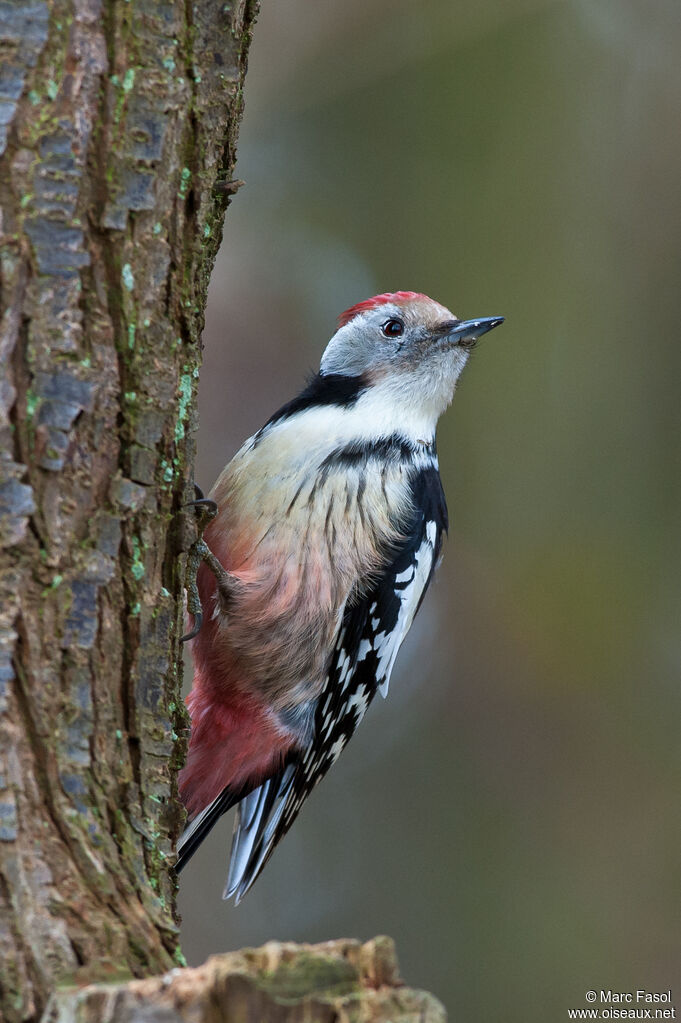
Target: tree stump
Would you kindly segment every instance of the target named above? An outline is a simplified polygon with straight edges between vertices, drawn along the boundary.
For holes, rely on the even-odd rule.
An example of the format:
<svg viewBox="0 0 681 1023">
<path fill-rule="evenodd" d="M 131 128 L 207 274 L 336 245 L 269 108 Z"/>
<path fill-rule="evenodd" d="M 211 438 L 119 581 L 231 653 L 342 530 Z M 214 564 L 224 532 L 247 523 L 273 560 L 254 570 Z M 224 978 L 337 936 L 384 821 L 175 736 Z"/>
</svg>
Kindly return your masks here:
<svg viewBox="0 0 681 1023">
<path fill-rule="evenodd" d="M 93 985 L 76 992 L 62 991 L 53 998 L 43 1023 L 225 1023 L 421 1023 L 446 1023 L 445 1009 L 432 995 L 406 987 L 400 979 L 393 941 L 382 936 L 364 944 L 351 940 L 340 940 L 311 945 L 271 942 L 258 949 L 248 949 L 212 957 L 202 966 L 195 969 L 175 969 L 161 977 L 124 984 Z"/>
</svg>

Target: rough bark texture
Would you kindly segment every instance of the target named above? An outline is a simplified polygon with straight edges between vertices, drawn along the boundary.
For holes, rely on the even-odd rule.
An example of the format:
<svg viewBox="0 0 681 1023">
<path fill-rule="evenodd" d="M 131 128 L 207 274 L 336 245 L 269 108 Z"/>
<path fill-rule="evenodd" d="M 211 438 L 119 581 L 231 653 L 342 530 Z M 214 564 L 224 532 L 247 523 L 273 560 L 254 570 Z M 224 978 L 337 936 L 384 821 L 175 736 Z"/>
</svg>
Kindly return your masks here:
<svg viewBox="0 0 681 1023">
<path fill-rule="evenodd" d="M 316 945 L 297 945 L 272 942 L 260 949 L 253 949 L 212 957 L 199 969 L 174 970 L 162 977 L 125 984 L 95 985 L 78 991 L 62 991 L 54 998 L 46 1014 L 46 1023 L 237 1023 L 445 1023 L 446 1015 L 442 1006 L 432 995 L 405 987 L 399 977 L 393 942 L 387 938 L 378 938 L 363 945 L 356 941 L 342 940 Z"/>
<path fill-rule="evenodd" d="M 183 548 L 180 508 L 190 493 L 192 412 L 207 284 L 230 191 L 245 61 L 255 9 L 254 0 L 0 0 L 0 681 L 0 1018 L 8 1023 L 38 1018 L 55 984 L 122 971 L 137 977 L 170 968 L 179 959 L 174 883 L 166 865 L 181 818 L 173 784 L 184 721 L 178 698 Z"/>
</svg>

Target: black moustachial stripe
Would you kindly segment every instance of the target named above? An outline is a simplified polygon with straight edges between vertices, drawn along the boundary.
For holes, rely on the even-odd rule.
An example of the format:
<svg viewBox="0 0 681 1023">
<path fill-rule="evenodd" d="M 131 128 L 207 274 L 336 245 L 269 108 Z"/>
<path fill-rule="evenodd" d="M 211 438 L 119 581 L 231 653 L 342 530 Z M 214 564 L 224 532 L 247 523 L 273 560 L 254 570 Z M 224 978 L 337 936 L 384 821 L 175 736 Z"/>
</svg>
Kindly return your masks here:
<svg viewBox="0 0 681 1023">
<path fill-rule="evenodd" d="M 310 408 L 333 405 L 343 408 L 352 407 L 368 386 L 365 376 L 351 376 L 339 374 L 323 374 L 318 373 L 312 376 L 304 390 L 296 397 L 284 405 L 271 416 L 254 438 L 255 444 L 266 429 L 274 423 L 291 417 Z"/>
</svg>

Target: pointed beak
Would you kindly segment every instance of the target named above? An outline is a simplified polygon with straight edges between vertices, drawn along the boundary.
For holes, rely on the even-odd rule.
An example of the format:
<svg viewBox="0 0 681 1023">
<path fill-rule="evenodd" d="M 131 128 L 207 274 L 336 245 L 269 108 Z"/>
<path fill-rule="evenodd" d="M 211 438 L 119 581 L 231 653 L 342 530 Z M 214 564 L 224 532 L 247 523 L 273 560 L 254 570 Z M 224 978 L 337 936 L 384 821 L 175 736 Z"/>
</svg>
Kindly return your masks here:
<svg viewBox="0 0 681 1023">
<path fill-rule="evenodd" d="M 446 336 L 448 339 L 463 340 L 475 340 L 504 322 L 504 317 L 489 317 L 457 322 L 453 324 L 451 330 L 447 330 Z"/>
</svg>

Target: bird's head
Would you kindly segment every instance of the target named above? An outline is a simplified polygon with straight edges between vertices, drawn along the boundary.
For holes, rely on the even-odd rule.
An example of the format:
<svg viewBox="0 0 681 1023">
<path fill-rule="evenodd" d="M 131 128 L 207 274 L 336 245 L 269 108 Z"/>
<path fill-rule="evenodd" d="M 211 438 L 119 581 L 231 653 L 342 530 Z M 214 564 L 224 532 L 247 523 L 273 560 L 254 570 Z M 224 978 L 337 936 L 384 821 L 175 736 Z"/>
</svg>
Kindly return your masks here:
<svg viewBox="0 0 681 1023">
<path fill-rule="evenodd" d="M 370 388 L 380 391 L 386 401 L 394 401 L 413 410 L 419 409 L 435 422 L 451 401 L 456 383 L 479 337 L 503 322 L 503 316 L 461 321 L 442 305 L 423 294 L 400 291 L 375 296 L 352 307 L 340 316 L 338 330 L 331 339 L 322 357 L 320 371 L 323 377 L 334 374 L 362 378 Z"/>
</svg>

